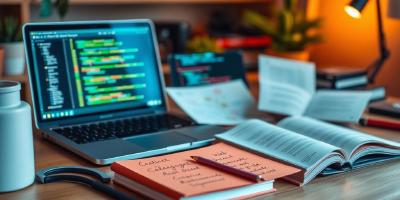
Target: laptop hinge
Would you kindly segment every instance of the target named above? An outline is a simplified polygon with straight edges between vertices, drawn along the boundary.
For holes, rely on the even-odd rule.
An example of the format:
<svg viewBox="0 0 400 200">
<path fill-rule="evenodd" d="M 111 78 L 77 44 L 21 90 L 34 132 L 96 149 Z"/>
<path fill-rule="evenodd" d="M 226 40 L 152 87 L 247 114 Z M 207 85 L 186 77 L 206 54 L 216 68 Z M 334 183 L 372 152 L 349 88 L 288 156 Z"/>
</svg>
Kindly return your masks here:
<svg viewBox="0 0 400 200">
<path fill-rule="evenodd" d="M 149 113 L 144 113 L 141 115 L 130 116 L 118 117 L 106 119 L 98 119 L 95 121 L 87 121 L 79 123 L 70 123 L 58 124 L 57 126 L 50 128 L 56 128 L 68 126 L 75 126 L 80 125 L 93 123 L 100 122 L 112 121 L 118 119 L 130 118 L 134 117 L 138 117 L 148 115 L 160 114 L 164 114 L 168 113 L 164 110 L 156 110 L 156 111 Z"/>
<path fill-rule="evenodd" d="M 164 110 L 157 110 L 153 113 L 156 114 L 163 114 L 168 113 Z"/>
</svg>

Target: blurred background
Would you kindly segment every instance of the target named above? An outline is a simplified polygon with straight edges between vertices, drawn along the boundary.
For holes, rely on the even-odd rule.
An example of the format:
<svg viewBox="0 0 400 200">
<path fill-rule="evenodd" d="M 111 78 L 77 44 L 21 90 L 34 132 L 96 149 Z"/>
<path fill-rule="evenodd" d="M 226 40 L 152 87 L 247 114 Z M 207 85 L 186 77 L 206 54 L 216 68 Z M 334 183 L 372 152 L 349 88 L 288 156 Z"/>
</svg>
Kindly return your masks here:
<svg viewBox="0 0 400 200">
<path fill-rule="evenodd" d="M 156 22 L 161 53 L 164 61 L 169 53 L 239 50 L 243 52 L 245 63 L 248 70 L 257 70 L 257 55 L 261 53 L 273 54 L 306 52 L 307 56 L 298 59 L 308 60 L 316 63 L 319 69 L 333 66 L 346 69 L 357 68 L 365 68 L 379 56 L 376 3 L 372 0 L 365 6 L 360 19 L 355 19 L 346 14 L 344 7 L 349 4 L 350 0 L 300 0 L 296 1 L 284 0 L 117 0 L 111 1 L 107 0 L 0 0 L 0 79 L 16 80 L 28 85 L 24 67 L 17 69 L 19 65 L 24 66 L 23 57 L 18 51 L 24 47 L 16 45 L 21 42 L 20 31 L 21 24 L 28 22 L 89 20 L 149 18 Z M 383 23 L 383 28 L 386 35 L 387 46 L 392 54 L 385 63 L 374 84 L 386 86 L 388 96 L 400 96 L 400 46 L 400 21 L 387 16 L 389 0 L 381 0 Z M 297 33 L 288 33 L 287 28 L 292 24 L 312 29 Z M 25 98 L 29 96 L 29 91 L 22 94 Z"/>
</svg>

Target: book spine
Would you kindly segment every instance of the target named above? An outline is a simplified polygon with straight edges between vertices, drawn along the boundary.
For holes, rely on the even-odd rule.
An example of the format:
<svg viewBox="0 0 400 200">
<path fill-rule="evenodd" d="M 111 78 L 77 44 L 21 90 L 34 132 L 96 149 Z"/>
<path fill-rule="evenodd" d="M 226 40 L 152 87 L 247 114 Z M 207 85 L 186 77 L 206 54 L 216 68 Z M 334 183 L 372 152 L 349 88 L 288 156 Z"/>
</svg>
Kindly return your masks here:
<svg viewBox="0 0 400 200">
<path fill-rule="evenodd" d="M 365 75 L 365 77 L 361 77 L 338 80 L 335 83 L 335 88 L 337 89 L 341 89 L 346 88 L 360 86 L 369 84 L 368 83 L 368 79 Z"/>
<path fill-rule="evenodd" d="M 347 79 L 337 80 L 332 81 L 326 80 L 317 79 L 317 87 L 322 89 L 324 88 L 331 89 L 335 89 L 340 90 L 349 89 L 357 87 L 366 86 L 368 82 L 367 77 L 361 77 L 357 78 L 351 78 Z"/>
<path fill-rule="evenodd" d="M 230 37 L 224 38 L 218 38 L 216 42 L 218 47 L 225 48 L 225 49 L 234 48 L 253 48 L 268 47 L 271 43 L 272 39 L 268 36 L 256 36 L 252 37 L 234 37 L 228 38 Z"/>
<path fill-rule="evenodd" d="M 184 196 L 184 195 L 156 182 L 149 178 L 141 175 L 135 172 L 116 162 L 111 165 L 111 170 L 119 174 L 148 187 L 150 187 L 167 195 L 174 199 L 179 199 Z"/>
<path fill-rule="evenodd" d="M 400 118 L 400 112 L 393 111 L 379 108 L 369 107 L 369 112 L 373 114 L 382 115 L 391 117 L 396 118 Z"/>
<path fill-rule="evenodd" d="M 321 88 L 321 89 L 325 88 L 327 89 L 331 89 L 334 83 L 330 82 L 332 81 L 322 80 L 317 80 L 317 88 Z"/>
<path fill-rule="evenodd" d="M 366 76 L 367 78 L 368 74 L 365 72 L 354 73 L 348 74 L 344 74 L 338 75 L 332 74 L 321 72 L 317 72 L 317 79 L 327 80 L 328 81 L 336 81 L 346 79 L 358 77 L 362 77 Z"/>
</svg>

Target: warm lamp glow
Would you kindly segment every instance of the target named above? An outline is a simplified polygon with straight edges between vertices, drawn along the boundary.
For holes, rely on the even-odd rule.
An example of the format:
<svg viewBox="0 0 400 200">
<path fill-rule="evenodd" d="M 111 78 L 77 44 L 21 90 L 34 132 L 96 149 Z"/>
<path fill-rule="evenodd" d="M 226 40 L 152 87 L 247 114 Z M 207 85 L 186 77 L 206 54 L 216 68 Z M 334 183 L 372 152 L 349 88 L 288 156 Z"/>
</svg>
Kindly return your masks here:
<svg viewBox="0 0 400 200">
<path fill-rule="evenodd" d="M 355 8 L 349 5 L 346 5 L 345 8 L 344 8 L 347 14 L 354 18 L 358 18 L 357 19 L 361 18 L 361 13 Z"/>
</svg>

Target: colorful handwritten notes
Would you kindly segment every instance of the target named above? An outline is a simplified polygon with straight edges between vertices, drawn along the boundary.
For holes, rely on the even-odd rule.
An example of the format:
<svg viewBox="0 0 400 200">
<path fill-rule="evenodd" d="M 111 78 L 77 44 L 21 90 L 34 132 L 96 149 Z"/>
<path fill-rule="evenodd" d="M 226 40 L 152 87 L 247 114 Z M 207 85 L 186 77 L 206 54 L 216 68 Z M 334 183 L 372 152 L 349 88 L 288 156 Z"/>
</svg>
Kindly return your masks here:
<svg viewBox="0 0 400 200">
<path fill-rule="evenodd" d="M 272 180 L 294 174 L 300 172 L 301 170 L 248 152 L 223 143 L 219 143 L 199 149 L 192 150 L 168 155 L 142 159 L 117 162 L 117 164 L 131 171 L 132 177 L 139 181 L 155 182 L 151 185 L 177 192 L 183 196 L 190 196 L 202 194 L 210 192 L 224 190 L 254 184 L 254 182 L 204 165 L 199 164 L 192 160 L 189 156 L 202 156 L 224 164 L 261 175 L 267 180 Z"/>
</svg>

